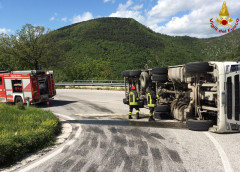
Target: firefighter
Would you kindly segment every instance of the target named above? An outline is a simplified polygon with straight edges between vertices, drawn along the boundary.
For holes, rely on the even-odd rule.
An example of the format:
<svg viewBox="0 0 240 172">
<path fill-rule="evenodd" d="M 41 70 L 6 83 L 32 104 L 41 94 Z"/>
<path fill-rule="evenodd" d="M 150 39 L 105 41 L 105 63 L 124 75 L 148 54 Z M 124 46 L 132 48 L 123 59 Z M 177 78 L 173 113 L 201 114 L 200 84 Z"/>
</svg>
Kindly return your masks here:
<svg viewBox="0 0 240 172">
<path fill-rule="evenodd" d="M 147 102 L 147 106 L 148 106 L 150 111 L 149 114 L 149 119 L 150 123 L 151 121 L 155 121 L 155 119 L 153 117 L 154 108 L 156 105 L 156 97 L 155 93 L 151 88 L 150 86 L 149 88 L 146 95 Z"/>
<path fill-rule="evenodd" d="M 129 106 L 129 119 L 132 119 L 132 112 L 134 107 L 136 110 L 136 119 L 137 119 L 141 118 L 139 116 L 139 112 L 138 99 L 139 101 L 138 95 L 136 91 L 136 90 L 135 86 L 132 86 L 128 96 Z"/>
</svg>

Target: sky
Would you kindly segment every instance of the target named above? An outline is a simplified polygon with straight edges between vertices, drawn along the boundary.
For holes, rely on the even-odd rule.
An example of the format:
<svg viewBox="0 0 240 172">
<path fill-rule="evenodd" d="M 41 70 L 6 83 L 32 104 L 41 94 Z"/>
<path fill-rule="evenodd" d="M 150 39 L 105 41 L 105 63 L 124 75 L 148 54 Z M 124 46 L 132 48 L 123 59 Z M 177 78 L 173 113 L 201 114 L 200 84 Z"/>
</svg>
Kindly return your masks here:
<svg viewBox="0 0 240 172">
<path fill-rule="evenodd" d="M 213 18 L 214 26 L 219 24 L 215 21 L 222 7 L 224 0 L 86 0 L 43 0 L 39 1 L 35 0 L 0 0 L 0 33 L 15 34 L 17 30 L 21 29 L 24 24 L 31 24 L 35 26 L 43 26 L 48 29 L 53 30 L 69 25 L 80 22 L 103 17 L 115 17 L 132 18 L 156 32 L 173 36 L 188 36 L 202 38 L 206 38 L 219 36 L 223 34 L 211 28 L 210 19 Z M 238 29 L 237 18 L 240 18 L 240 0 L 226 0 L 229 16 L 233 18 L 233 22 L 231 23 L 232 28 L 236 25 Z M 219 29 L 225 30 L 229 27 L 221 27 Z"/>
</svg>

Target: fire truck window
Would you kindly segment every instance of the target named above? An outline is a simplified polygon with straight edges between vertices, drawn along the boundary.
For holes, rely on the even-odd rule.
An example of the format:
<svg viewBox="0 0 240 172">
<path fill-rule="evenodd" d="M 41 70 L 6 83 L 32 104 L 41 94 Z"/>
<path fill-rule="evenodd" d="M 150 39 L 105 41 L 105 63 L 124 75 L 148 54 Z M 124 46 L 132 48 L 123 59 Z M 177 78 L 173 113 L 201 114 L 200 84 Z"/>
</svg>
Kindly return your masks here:
<svg viewBox="0 0 240 172">
<path fill-rule="evenodd" d="M 47 78 L 39 78 L 38 81 L 39 81 L 39 85 L 40 95 L 47 94 L 48 94 L 49 90 L 48 86 L 48 82 Z"/>
<path fill-rule="evenodd" d="M 19 93 L 22 92 L 22 81 L 20 80 L 12 80 L 12 84 L 13 92 L 17 93 L 15 92 Z"/>
<path fill-rule="evenodd" d="M 0 77 L 0 85 L 2 85 L 2 77 Z"/>
</svg>

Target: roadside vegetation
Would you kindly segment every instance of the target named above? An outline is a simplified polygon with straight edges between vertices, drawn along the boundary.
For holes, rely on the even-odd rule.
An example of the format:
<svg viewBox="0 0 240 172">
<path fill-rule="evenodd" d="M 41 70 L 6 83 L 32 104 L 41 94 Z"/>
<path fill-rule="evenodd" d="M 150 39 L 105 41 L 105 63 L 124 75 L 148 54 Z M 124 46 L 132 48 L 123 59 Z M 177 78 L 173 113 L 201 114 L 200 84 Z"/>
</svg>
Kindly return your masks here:
<svg viewBox="0 0 240 172">
<path fill-rule="evenodd" d="M 47 111 L 33 107 L 25 107 L 22 103 L 15 106 L 4 104 L 0 104 L 0 167 L 7 166 L 19 160 L 24 157 L 27 153 L 31 153 L 39 150 L 43 148 L 54 144 L 55 140 L 55 136 L 61 131 L 61 124 L 58 118 L 49 111 Z"/>
</svg>

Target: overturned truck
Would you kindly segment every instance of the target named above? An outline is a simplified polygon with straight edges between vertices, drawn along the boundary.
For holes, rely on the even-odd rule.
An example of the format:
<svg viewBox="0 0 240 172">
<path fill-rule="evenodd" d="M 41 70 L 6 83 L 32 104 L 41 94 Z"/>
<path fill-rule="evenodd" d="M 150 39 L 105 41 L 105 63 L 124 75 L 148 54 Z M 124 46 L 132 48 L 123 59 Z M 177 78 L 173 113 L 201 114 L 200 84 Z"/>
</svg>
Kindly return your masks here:
<svg viewBox="0 0 240 172">
<path fill-rule="evenodd" d="M 212 132 L 222 133 L 231 132 L 240 132 L 240 88 L 239 84 L 240 80 L 239 78 L 240 72 L 240 63 L 236 62 L 192 62 L 182 65 L 156 68 L 145 70 L 129 70 L 121 72 L 125 82 L 125 97 L 122 101 L 126 104 L 128 104 L 128 94 L 132 85 L 136 86 L 136 90 L 139 98 L 139 103 L 140 108 L 146 107 L 146 93 L 149 87 L 153 88 L 155 94 L 157 104 L 154 110 L 154 116 L 168 113 L 173 118 L 180 121 L 186 121 L 186 125 L 190 130 L 203 131 L 208 130 Z"/>
</svg>

